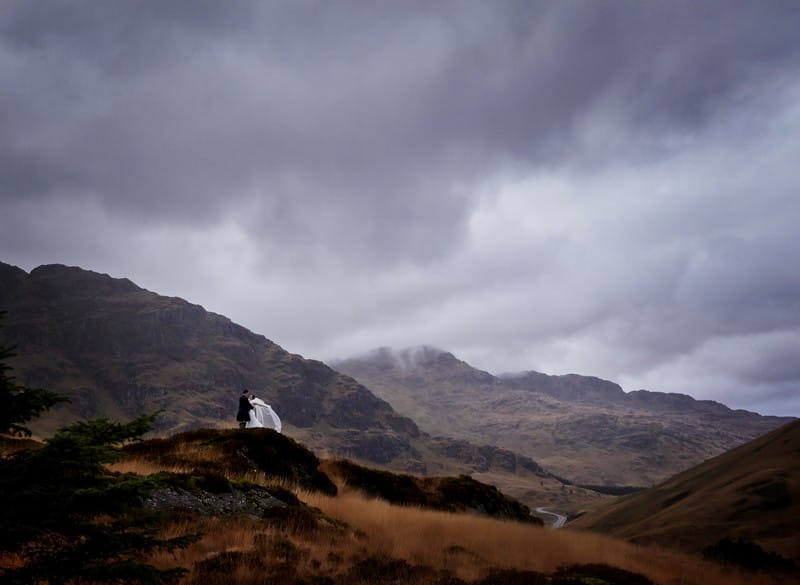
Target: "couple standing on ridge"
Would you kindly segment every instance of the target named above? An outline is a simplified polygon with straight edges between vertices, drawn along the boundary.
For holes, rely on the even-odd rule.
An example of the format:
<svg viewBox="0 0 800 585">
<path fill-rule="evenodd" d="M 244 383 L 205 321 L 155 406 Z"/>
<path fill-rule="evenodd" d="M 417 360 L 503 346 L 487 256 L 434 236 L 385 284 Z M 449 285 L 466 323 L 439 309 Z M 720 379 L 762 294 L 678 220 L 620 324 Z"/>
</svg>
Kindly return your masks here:
<svg viewBox="0 0 800 585">
<path fill-rule="evenodd" d="M 240 428 L 271 428 L 281 433 L 281 422 L 278 416 L 270 406 L 245 389 L 239 399 L 239 405 L 237 415 L 237 419 Z"/>
</svg>

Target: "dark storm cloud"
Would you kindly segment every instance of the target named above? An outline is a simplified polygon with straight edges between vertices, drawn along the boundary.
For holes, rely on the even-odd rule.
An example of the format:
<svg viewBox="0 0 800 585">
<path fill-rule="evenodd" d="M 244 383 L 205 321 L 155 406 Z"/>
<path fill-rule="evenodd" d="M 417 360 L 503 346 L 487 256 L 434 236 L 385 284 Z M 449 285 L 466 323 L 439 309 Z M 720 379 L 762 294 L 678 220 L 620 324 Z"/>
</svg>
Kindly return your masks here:
<svg viewBox="0 0 800 585">
<path fill-rule="evenodd" d="M 241 201 L 255 201 L 255 234 L 298 223 L 297 233 L 318 241 L 335 234 L 351 252 L 366 244 L 388 253 L 403 248 L 403 237 L 423 237 L 418 252 L 439 248 L 457 230 L 464 216 L 463 198 L 447 185 L 465 161 L 460 147 L 442 151 L 421 135 L 420 121 L 408 103 L 438 70 L 423 65 L 431 57 L 443 59 L 451 49 L 439 40 L 439 24 L 414 30 L 415 19 L 381 28 L 365 21 L 352 35 L 353 21 L 343 12 L 321 5 L 300 13 L 292 6 L 255 13 L 231 34 L 231 18 L 221 24 L 212 10 L 206 23 L 190 6 L 193 18 L 185 21 L 174 18 L 176 10 L 133 10 L 128 4 L 116 15 L 114 5 L 101 3 L 76 16 L 44 13 L 44 8 L 23 3 L 6 22 L 6 59 L 20 74 L 21 85 L 3 95 L 4 111 L 15 113 L 13 131 L 7 134 L 12 151 L 6 160 L 21 159 L 36 167 L 37 185 L 9 185 L 9 194 L 28 197 L 84 192 L 100 199 L 106 206 L 134 216 L 187 221 L 213 220 Z M 343 215 L 345 225 L 301 225 L 315 211 L 327 210 L 333 219 Z M 402 63 L 410 52 L 414 62 Z"/>
<path fill-rule="evenodd" d="M 795 102 L 800 90 L 800 3 L 719 0 L 707 2 L 199 2 L 5 2 L 0 8 L 0 188 L 0 244 L 10 260 L 26 265 L 60 261 L 130 277 L 155 290 L 190 297 L 302 351 L 330 355 L 388 344 L 438 343 L 495 370 L 553 367 L 628 379 L 631 384 L 683 388 L 707 366 L 719 372 L 708 388 L 743 388 L 761 378 L 760 392 L 780 394 L 798 379 L 789 362 L 798 324 L 800 284 L 783 259 L 798 246 L 794 131 L 800 130 Z M 727 357 L 738 360 L 751 340 L 758 354 L 745 369 L 723 365 Z"/>
</svg>

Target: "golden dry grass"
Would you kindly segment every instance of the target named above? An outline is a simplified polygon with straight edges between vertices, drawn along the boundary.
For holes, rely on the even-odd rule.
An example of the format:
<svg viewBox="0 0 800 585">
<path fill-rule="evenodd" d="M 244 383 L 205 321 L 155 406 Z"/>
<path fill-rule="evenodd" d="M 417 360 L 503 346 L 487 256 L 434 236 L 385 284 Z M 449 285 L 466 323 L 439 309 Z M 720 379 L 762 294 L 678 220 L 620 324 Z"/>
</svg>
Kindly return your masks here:
<svg viewBox="0 0 800 585">
<path fill-rule="evenodd" d="M 131 473 L 137 475 L 149 475 L 161 472 L 180 473 L 192 474 L 197 472 L 197 463 L 214 461 L 216 455 L 212 453 L 203 458 L 188 459 L 186 463 L 176 464 L 167 464 L 159 463 L 143 458 L 128 458 L 106 466 L 112 471 L 120 473 Z M 249 481 L 267 487 L 278 487 L 297 492 L 300 488 L 295 484 L 283 477 L 273 477 L 260 472 L 249 472 L 242 474 L 235 474 L 226 471 L 223 475 L 229 479 Z M 186 451 L 196 455 L 198 451 L 190 446 Z"/>
<path fill-rule="evenodd" d="M 327 515 L 350 525 L 348 530 L 323 529 L 307 534 L 288 534 L 279 527 L 270 527 L 255 519 L 229 518 L 207 518 L 174 524 L 170 532 L 200 531 L 207 534 L 199 543 L 172 556 L 162 555 L 153 560 L 160 566 L 179 565 L 189 567 L 220 554 L 233 552 L 265 555 L 264 564 L 240 563 L 221 582 L 233 585 L 251 585 L 259 582 L 278 565 L 286 569 L 286 563 L 275 562 L 273 551 L 264 544 L 289 539 L 296 552 L 289 581 L 300 575 L 324 575 L 335 578 L 360 560 L 378 557 L 401 559 L 412 565 L 421 565 L 447 571 L 466 581 L 476 580 L 492 569 L 509 568 L 550 573 L 565 565 L 602 563 L 645 575 L 657 584 L 734 585 L 772 585 L 779 582 L 773 577 L 729 571 L 695 557 L 663 549 L 637 546 L 596 534 L 557 530 L 475 516 L 399 507 L 351 491 L 332 498 L 313 494 L 298 494 L 309 504 L 317 507 Z M 187 577 L 185 583 L 196 583 L 197 572 Z M 217 581 L 207 580 L 208 585 L 217 585 Z"/>
<path fill-rule="evenodd" d="M 264 582 L 268 574 L 272 583 L 293 583 L 300 578 L 311 576 L 337 578 L 359 561 L 371 558 L 391 558 L 446 571 L 466 581 L 478 580 L 491 569 L 508 568 L 550 573 L 562 566 L 595 563 L 605 564 L 645 575 L 658 585 L 773 585 L 782 582 L 773 576 L 731 571 L 693 556 L 662 548 L 638 546 L 610 537 L 570 530 L 557 530 L 467 514 L 456 514 L 392 505 L 343 486 L 335 497 L 303 491 L 279 478 L 252 475 L 246 478 L 267 487 L 278 484 L 295 492 L 301 500 L 341 523 L 340 527 L 328 524 L 312 531 L 295 531 L 254 518 L 232 517 L 188 517 L 174 522 L 169 529 L 170 535 L 201 531 L 205 536 L 197 543 L 172 555 L 163 553 L 154 556 L 151 561 L 160 567 L 181 566 L 192 569 L 183 581 L 183 585 L 251 585 Z M 213 460 L 216 455 L 209 450 L 188 446 L 185 453 L 187 465 L 170 467 L 138 459 L 128 459 L 112 466 L 118 471 L 146 474 L 162 471 L 192 472 L 193 462 Z M 227 566 L 223 574 L 208 572 L 207 566 L 218 567 Z"/>
<path fill-rule="evenodd" d="M 660 548 L 642 547 L 597 534 L 558 530 L 470 515 L 448 513 L 393 506 L 379 500 L 369 500 L 355 492 L 345 492 L 333 499 L 315 494 L 306 497 L 308 503 L 364 532 L 369 537 L 358 546 L 369 548 L 371 554 L 400 558 L 414 564 L 423 564 L 451 570 L 460 577 L 468 580 L 476 578 L 489 566 L 550 573 L 562 565 L 602 563 L 645 575 L 658 584 L 679 583 L 743 585 L 767 585 L 775 582 L 772 577 L 761 577 L 721 570 L 718 566 L 688 555 Z"/>
</svg>

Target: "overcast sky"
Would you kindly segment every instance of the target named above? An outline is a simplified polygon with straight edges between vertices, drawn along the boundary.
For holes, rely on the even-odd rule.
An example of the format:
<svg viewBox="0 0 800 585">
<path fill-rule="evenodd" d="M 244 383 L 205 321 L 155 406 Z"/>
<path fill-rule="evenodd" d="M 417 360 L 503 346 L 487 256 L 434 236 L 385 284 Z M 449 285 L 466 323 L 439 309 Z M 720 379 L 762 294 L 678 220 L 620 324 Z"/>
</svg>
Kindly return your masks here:
<svg viewBox="0 0 800 585">
<path fill-rule="evenodd" d="M 767 414 L 800 415 L 800 7 L 796 0 L 706 1 L 609 0 L 380 2 L 56 1 L 3 0 L 0 9 L 0 260 L 30 270 L 41 264 L 62 263 L 130 279 L 147 289 L 203 305 L 305 357 L 328 360 L 361 354 L 379 346 L 435 345 L 491 373 L 528 370 L 594 375 L 620 383 L 624 388 L 679 392 Z"/>
</svg>

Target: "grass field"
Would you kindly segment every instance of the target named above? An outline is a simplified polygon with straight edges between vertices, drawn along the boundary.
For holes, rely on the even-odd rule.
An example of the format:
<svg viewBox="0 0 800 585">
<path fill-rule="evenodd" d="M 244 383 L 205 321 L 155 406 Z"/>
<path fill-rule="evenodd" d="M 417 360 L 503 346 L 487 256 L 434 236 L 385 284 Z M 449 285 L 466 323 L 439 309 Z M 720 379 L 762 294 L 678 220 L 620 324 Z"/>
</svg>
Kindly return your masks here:
<svg viewBox="0 0 800 585">
<path fill-rule="evenodd" d="M 641 575 L 656 584 L 733 585 L 770 585 L 782 582 L 777 576 L 731 570 L 694 556 L 662 548 L 637 546 L 610 537 L 570 530 L 556 530 L 469 514 L 456 514 L 387 504 L 340 483 L 337 496 L 328 496 L 295 488 L 279 478 L 251 475 L 246 478 L 267 487 L 274 486 L 292 490 L 305 504 L 318 511 L 310 522 L 307 513 L 276 520 L 243 517 L 176 516 L 169 530 L 175 534 L 200 530 L 206 536 L 188 549 L 155 557 L 153 562 L 164 567 L 178 565 L 191 569 L 181 585 L 233 585 L 323 583 L 330 585 L 364 583 L 394 583 L 400 585 L 473 582 L 492 583 L 535 582 L 534 573 L 543 575 L 543 583 L 561 567 L 581 565 L 602 565 Z M 115 470 L 146 474 L 165 469 L 148 461 L 132 459 L 116 465 Z M 190 471 L 195 461 L 216 458 L 214 451 L 185 448 L 186 467 L 171 466 L 167 471 Z M 635 583 L 631 581 L 585 581 L 575 583 Z"/>
</svg>

